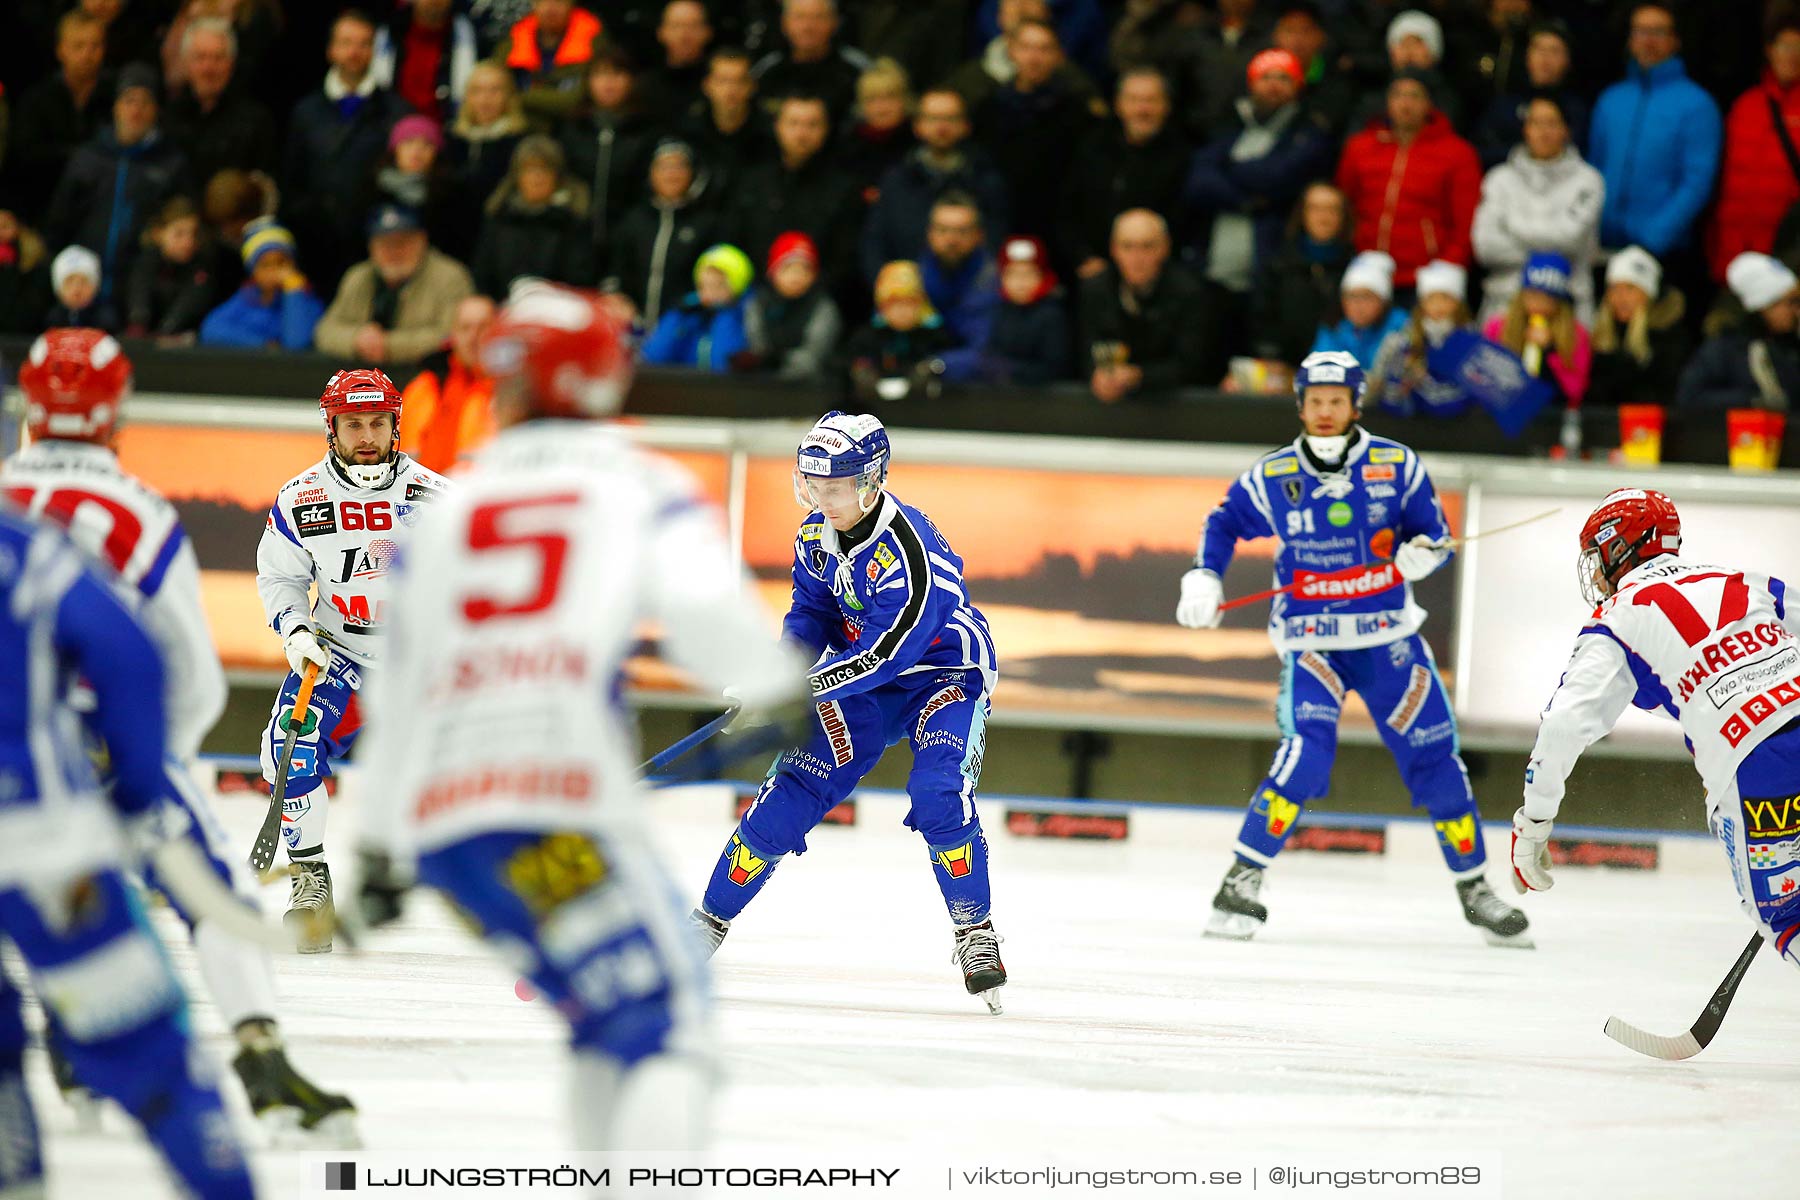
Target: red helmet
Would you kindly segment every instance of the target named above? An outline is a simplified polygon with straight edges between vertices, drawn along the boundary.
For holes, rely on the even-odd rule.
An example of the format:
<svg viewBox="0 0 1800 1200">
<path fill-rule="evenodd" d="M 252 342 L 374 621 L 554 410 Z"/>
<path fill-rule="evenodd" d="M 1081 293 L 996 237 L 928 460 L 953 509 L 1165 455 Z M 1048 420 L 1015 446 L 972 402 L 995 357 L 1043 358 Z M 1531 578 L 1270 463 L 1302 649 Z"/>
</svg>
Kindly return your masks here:
<svg viewBox="0 0 1800 1200">
<path fill-rule="evenodd" d="M 496 381 L 497 391 L 519 390 L 534 416 L 593 418 L 614 415 L 621 409 L 633 375 L 626 321 L 615 302 L 594 293 L 541 282 L 518 286 L 483 335 L 477 352 L 483 370 Z"/>
<path fill-rule="evenodd" d="M 18 382 L 27 400 L 26 424 L 32 440 L 53 439 L 107 443 L 113 435 L 122 402 L 131 388 L 132 368 L 119 343 L 110 335 L 92 328 L 62 328 L 49 330 L 36 339 L 18 373 Z"/>
<path fill-rule="evenodd" d="M 339 463 L 352 481 L 366 487 L 380 487 L 390 479 L 394 464 L 394 452 L 398 446 L 403 397 L 390 378 L 379 369 L 355 369 L 334 373 L 319 400 L 329 445 L 336 454 L 336 417 L 347 414 L 391 413 L 393 418 L 393 437 L 389 452 L 380 464 Z"/>
<path fill-rule="evenodd" d="M 1681 521 L 1674 504 L 1664 493 L 1650 489 L 1622 488 L 1609 493 L 1587 519 L 1580 532 L 1578 573 L 1585 602 L 1595 606 L 1616 591 L 1619 580 L 1636 566 L 1658 556 L 1678 553 L 1681 542 Z"/>
</svg>

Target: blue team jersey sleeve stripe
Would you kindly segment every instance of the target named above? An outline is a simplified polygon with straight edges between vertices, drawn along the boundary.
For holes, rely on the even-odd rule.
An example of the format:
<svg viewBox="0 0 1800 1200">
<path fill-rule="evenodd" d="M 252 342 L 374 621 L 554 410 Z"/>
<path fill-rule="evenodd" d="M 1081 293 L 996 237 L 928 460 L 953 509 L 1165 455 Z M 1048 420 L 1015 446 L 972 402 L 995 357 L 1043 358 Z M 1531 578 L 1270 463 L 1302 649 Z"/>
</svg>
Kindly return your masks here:
<svg viewBox="0 0 1800 1200">
<path fill-rule="evenodd" d="M 1785 620 L 1785 583 L 1778 578 L 1770 577 L 1767 586 L 1773 600 L 1775 612 L 1778 620 Z"/>
<path fill-rule="evenodd" d="M 150 566 L 140 580 L 138 586 L 141 593 L 147 598 L 152 598 L 158 593 L 168 570 L 181 548 L 187 541 L 183 527 L 178 521 L 171 530 Z"/>
<path fill-rule="evenodd" d="M 1653 668 L 1611 628 L 1603 624 L 1595 623 L 1581 630 L 1580 635 L 1604 636 L 1618 645 L 1623 652 L 1638 689 L 1633 701 L 1635 706 L 1647 710 L 1660 707 L 1679 721 L 1680 713 L 1674 704 L 1672 695 Z"/>
<path fill-rule="evenodd" d="M 893 659 L 904 644 L 906 639 L 920 624 L 926 611 L 928 594 L 933 584 L 933 576 L 924 544 L 903 511 L 899 511 L 890 528 L 895 545 L 905 562 L 907 582 L 911 590 L 899 616 L 891 627 L 878 641 L 873 651 L 877 658 Z"/>
</svg>

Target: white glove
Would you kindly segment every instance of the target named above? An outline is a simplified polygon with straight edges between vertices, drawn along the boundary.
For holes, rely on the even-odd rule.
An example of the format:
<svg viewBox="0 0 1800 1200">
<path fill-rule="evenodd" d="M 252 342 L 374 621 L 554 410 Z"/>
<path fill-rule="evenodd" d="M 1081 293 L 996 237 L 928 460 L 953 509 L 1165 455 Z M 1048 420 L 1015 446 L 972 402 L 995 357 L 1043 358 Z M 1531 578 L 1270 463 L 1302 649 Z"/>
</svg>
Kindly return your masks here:
<svg viewBox="0 0 1800 1200">
<path fill-rule="evenodd" d="M 1514 814 L 1511 855 L 1513 870 L 1513 885 L 1516 892 L 1523 894 L 1529 891 L 1547 891 L 1553 887 L 1548 843 L 1553 827 L 1553 821 L 1532 818 L 1521 808 Z"/>
<path fill-rule="evenodd" d="M 330 655 L 321 645 L 310 628 L 303 625 L 297 627 L 284 639 L 283 646 L 286 657 L 292 671 L 296 674 L 304 674 L 305 663 L 314 662 L 321 671 L 328 670 L 331 662 Z"/>
<path fill-rule="evenodd" d="M 1422 533 L 1401 546 L 1394 557 L 1394 563 L 1401 576 L 1409 582 L 1415 582 L 1429 575 L 1440 567 L 1449 555 L 1446 543 L 1435 541 Z"/>
<path fill-rule="evenodd" d="M 1200 568 L 1190 569 L 1182 578 L 1180 598 L 1176 612 L 1178 624 L 1190 629 L 1215 628 L 1220 624 L 1223 589 L 1219 577 L 1210 571 Z"/>
</svg>

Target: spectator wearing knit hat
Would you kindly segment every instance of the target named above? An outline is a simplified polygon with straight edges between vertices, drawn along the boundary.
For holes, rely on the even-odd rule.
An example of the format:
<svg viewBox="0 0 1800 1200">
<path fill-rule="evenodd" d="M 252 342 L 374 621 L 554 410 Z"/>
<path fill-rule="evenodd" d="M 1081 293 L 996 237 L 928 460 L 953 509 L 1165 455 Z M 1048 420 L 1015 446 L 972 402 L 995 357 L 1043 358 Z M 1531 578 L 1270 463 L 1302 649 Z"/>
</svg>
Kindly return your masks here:
<svg viewBox="0 0 1800 1200">
<path fill-rule="evenodd" d="M 1422 78 L 1431 91 L 1435 105 L 1452 127 L 1461 127 L 1463 112 L 1461 99 L 1444 74 L 1445 37 L 1442 26 L 1436 17 L 1417 9 L 1409 9 L 1396 15 L 1387 26 L 1385 37 L 1389 84 L 1404 76 Z M 1350 128 L 1357 129 L 1382 120 L 1387 111 L 1385 90 L 1366 93 L 1353 115 Z"/>
<path fill-rule="evenodd" d="M 585 185 L 565 170 L 563 151 L 554 140 L 541 134 L 525 138 L 515 151 L 512 170 L 490 198 L 470 266 L 477 290 L 492 297 L 506 297 L 514 280 L 528 275 L 582 287 L 592 286 L 596 277 L 588 217 L 588 193 Z"/>
<path fill-rule="evenodd" d="M 1069 377 L 1072 360 L 1071 330 L 1058 279 L 1049 262 L 1047 250 L 1039 240 L 1027 237 L 1008 238 L 1001 246 L 999 287 L 1002 303 L 996 308 L 979 360 L 979 376 L 994 383 L 1037 386 Z"/>
<path fill-rule="evenodd" d="M 1591 341 L 1586 329 L 1576 318 L 1572 290 L 1572 269 L 1568 259 L 1558 253 L 1538 252 L 1529 256 L 1520 273 L 1520 286 L 1503 313 L 1490 318 L 1483 326 L 1483 336 L 1521 357 L 1528 373 L 1553 383 L 1560 398 L 1571 407 L 1580 405 L 1587 391 L 1592 359 Z"/>
<path fill-rule="evenodd" d="M 263 220 L 247 226 L 240 254 L 249 278 L 235 294 L 208 314 L 200 325 L 199 338 L 201 345 L 250 349 L 271 348 L 300 353 L 312 348 L 316 326 L 325 309 L 298 269 L 296 244 L 291 233 L 271 220 Z"/>
<path fill-rule="evenodd" d="M 144 244 L 132 266 L 123 289 L 125 333 L 129 336 L 191 340 L 200 323 L 214 304 L 219 291 L 211 248 L 202 240 L 200 214 L 190 199 L 180 194 L 164 204 L 147 226 Z"/>
<path fill-rule="evenodd" d="M 396 204 L 418 212 L 434 244 L 457 259 L 469 257 L 481 219 L 481 203 L 475 200 L 468 185 L 447 160 L 443 131 L 435 120 L 417 113 L 398 119 L 389 134 L 387 152 L 375 166 L 365 188 L 364 211 L 371 211 L 382 204 Z"/>
<path fill-rule="evenodd" d="M 1785 8 L 1770 23 L 1765 40 L 1767 64 L 1757 85 L 1739 96 L 1731 108 L 1725 126 L 1719 195 L 1706 246 L 1714 279 L 1723 281 L 1727 265 L 1743 250 L 1773 251 L 1776 231 L 1788 209 L 1800 198 L 1800 93 L 1800 11 Z"/>
<path fill-rule="evenodd" d="M 378 364 L 410 364 L 441 347 L 449 334 L 458 302 L 475 289 L 465 266 L 432 247 L 416 213 L 391 204 L 373 212 L 366 223 L 368 259 L 348 270 L 315 330 L 315 346 L 326 354 Z"/>
<path fill-rule="evenodd" d="M 56 302 L 45 315 L 40 328 L 89 327 L 117 333 L 119 326 L 116 308 L 101 295 L 102 267 L 100 257 L 86 247 L 71 245 L 60 251 L 52 261 L 50 271 L 52 288 Z"/>
<path fill-rule="evenodd" d="M 1366 251 L 1356 255 L 1345 268 L 1339 284 L 1341 316 L 1333 325 L 1320 325 L 1311 352 L 1338 351 L 1352 353 L 1365 368 L 1373 365 L 1386 338 L 1406 328 L 1407 312 L 1393 304 L 1395 267 L 1392 257 L 1380 251 Z"/>
<path fill-rule="evenodd" d="M 1626 78 L 1603 92 L 1595 105 L 1590 136 L 1589 158 L 1605 178 L 1607 191 L 1600 230 L 1604 247 L 1638 244 L 1662 260 L 1665 270 L 1683 279 L 1688 272 L 1676 270 L 1670 255 L 1692 258 L 1692 229 L 1712 192 L 1721 148 L 1721 123 L 1717 104 L 1687 76 L 1673 15 L 1666 3 L 1639 3 L 1632 6 Z"/>
<path fill-rule="evenodd" d="M 720 221 L 710 198 L 712 187 L 709 177 L 699 169 L 693 149 L 681 139 L 665 138 L 655 148 L 650 160 L 648 196 L 622 218 L 603 280 L 605 288 L 628 295 L 646 326 L 653 326 L 663 310 L 674 305 L 685 292 L 699 254 L 718 240 Z"/>
<path fill-rule="evenodd" d="M 1302 98 L 1304 71 L 1296 55 L 1271 47 L 1252 58 L 1247 69 L 1248 95 L 1238 98 L 1234 127 L 1193 155 L 1184 190 L 1185 217 L 1196 261 L 1203 263 L 1207 305 L 1199 324 L 1209 332 L 1209 353 L 1200 368 L 1202 380 L 1215 381 L 1223 376 L 1228 358 L 1247 343 L 1248 299 L 1260 265 L 1276 254 L 1288 214 L 1307 184 L 1330 169 L 1333 146 L 1325 127 L 1306 111 Z"/>
<path fill-rule="evenodd" d="M 1570 142 L 1567 121 L 1555 100 L 1547 96 L 1530 101 L 1522 142 L 1503 163 L 1486 174 L 1470 235 L 1477 260 L 1488 270 L 1480 313 L 1483 321 L 1501 313 L 1519 288 L 1519 271 L 1534 250 L 1561 253 L 1573 266 L 1573 291 L 1578 321 L 1590 321 L 1593 309 L 1592 267 L 1599 249 L 1599 227 L 1606 186 L 1599 172 L 1583 160 Z"/>
<path fill-rule="evenodd" d="M 1114 96 L 1115 119 L 1097 127 L 1076 156 L 1084 167 L 1070 178 L 1061 217 L 1061 242 L 1081 279 L 1104 271 L 1113 218 L 1130 208 L 1147 208 L 1175 224 L 1181 214 L 1182 187 L 1193 149 L 1172 118 L 1173 102 L 1168 81 L 1156 67 L 1138 66 L 1122 72 Z"/>
<path fill-rule="evenodd" d="M 884 265 L 874 284 L 875 313 L 869 322 L 852 334 L 845 349 L 850 386 L 855 399 L 864 402 L 935 398 L 940 392 L 944 366 L 942 356 L 958 344 L 933 309 L 916 263 L 900 260 Z"/>
<path fill-rule="evenodd" d="M 743 307 L 747 348 L 733 364 L 736 369 L 772 373 L 781 380 L 822 382 L 836 349 L 843 324 L 837 306 L 820 284 L 817 248 L 805 234 L 791 231 L 778 236 L 770 251 L 765 278 L 752 289 Z"/>
<path fill-rule="evenodd" d="M 1761 252 L 1743 252 L 1727 268 L 1727 283 L 1738 307 L 1708 316 L 1708 337 L 1684 368 L 1677 390 L 1677 406 L 1685 411 L 1710 412 L 1742 408 L 1791 409 L 1800 399 L 1800 281 L 1785 264 Z"/>
<path fill-rule="evenodd" d="M 135 256 L 145 224 L 167 200 L 188 186 L 187 161 L 180 149 L 164 137 L 159 127 L 158 81 L 151 67 L 134 63 L 120 72 L 113 107 L 113 124 L 75 152 L 58 183 L 44 222 L 44 234 L 53 245 L 81 244 L 95 251 L 101 258 L 103 298 L 111 298 Z"/>
<path fill-rule="evenodd" d="M 1585 405 L 1654 404 L 1673 405 L 1680 376 L 1692 348 L 1684 320 L 1687 304 L 1679 288 L 1662 288 L 1660 263 L 1640 247 L 1629 247 L 1613 255 L 1606 266 L 1606 290 L 1598 306 L 1592 330 L 1593 359 Z"/>
<path fill-rule="evenodd" d="M 1496 96 L 1487 105 L 1471 137 L 1486 169 L 1500 164 L 1522 139 L 1525 119 L 1531 102 L 1538 97 L 1552 98 L 1562 110 L 1573 146 L 1583 150 L 1587 148 L 1591 110 L 1589 99 L 1572 83 L 1573 45 L 1568 27 L 1559 21 L 1551 20 L 1534 23 L 1528 31 L 1522 76 L 1516 79 L 1514 89 Z"/>
<path fill-rule="evenodd" d="M 1416 303 L 1404 327 L 1385 339 L 1372 363 L 1366 364 L 1372 395 L 1367 405 L 1395 415 L 1452 418 L 1462 416 L 1475 401 L 1458 380 L 1432 373 L 1432 355 L 1460 330 L 1475 336 L 1475 319 L 1467 304 L 1467 270 L 1456 264 L 1436 260 L 1419 269 L 1416 280 Z"/>
<path fill-rule="evenodd" d="M 1358 249 L 1384 251 L 1396 261 L 1395 284 L 1410 288 L 1416 268 L 1435 258 L 1467 266 L 1471 260 L 1470 229 L 1481 186 L 1481 170 L 1473 148 L 1453 131 L 1443 113 L 1435 107 L 1431 81 L 1425 76 L 1406 71 L 1387 87 L 1387 117 L 1351 137 L 1345 145 L 1335 180 L 1351 202 Z"/>
<path fill-rule="evenodd" d="M 756 273 L 748 257 L 734 245 L 720 244 L 710 247 L 698 257 L 693 276 L 695 291 L 661 317 L 642 344 L 642 359 L 647 364 L 694 367 L 711 372 L 729 372 L 732 360 L 746 348 L 743 299 Z"/>
</svg>

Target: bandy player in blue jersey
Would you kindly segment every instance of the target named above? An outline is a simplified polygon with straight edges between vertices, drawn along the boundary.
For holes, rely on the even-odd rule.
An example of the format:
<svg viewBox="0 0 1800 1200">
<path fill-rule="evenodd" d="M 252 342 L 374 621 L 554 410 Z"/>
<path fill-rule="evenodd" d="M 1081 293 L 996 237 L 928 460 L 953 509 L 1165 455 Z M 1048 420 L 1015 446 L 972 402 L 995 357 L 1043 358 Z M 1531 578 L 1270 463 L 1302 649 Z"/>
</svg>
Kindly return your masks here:
<svg viewBox="0 0 1800 1200">
<path fill-rule="evenodd" d="M 923 835 L 955 933 L 954 961 L 963 969 L 965 988 L 999 1013 L 998 990 L 1007 981 L 992 925 L 986 842 L 974 804 L 997 660 L 986 619 L 971 602 L 962 579 L 962 561 L 928 517 L 885 491 L 891 447 L 877 418 L 833 411 L 816 423 L 797 448 L 795 497 L 809 512 L 796 538 L 791 607 L 782 634 L 815 661 L 808 678 L 816 715 L 809 741 L 779 757 L 719 859 L 693 921 L 714 949 L 786 855 L 806 851 L 805 837 L 873 768 L 890 745 L 908 740 L 913 753 L 906 824 Z"/>
<path fill-rule="evenodd" d="M 1195 567 L 1183 577 L 1177 620 L 1190 629 L 1219 625 L 1225 573 L 1238 541 L 1275 536 L 1277 584 L 1296 587 L 1272 603 L 1268 632 L 1283 662 L 1276 718 L 1283 738 L 1267 777 L 1257 786 L 1235 847 L 1236 856 L 1213 903 L 1208 935 L 1250 939 L 1268 918 L 1260 896 L 1264 876 L 1310 802 L 1327 794 L 1344 694 L 1357 691 L 1402 774 L 1413 803 L 1431 816 L 1466 919 L 1495 944 L 1529 947 L 1526 916 L 1499 898 L 1485 880 L 1486 854 L 1475 800 L 1458 750 L 1455 721 L 1429 646 L 1418 633 L 1426 615 L 1413 599 L 1411 586 L 1450 559 L 1449 531 L 1428 475 L 1414 452 L 1395 441 L 1370 434 L 1357 425 L 1366 376 L 1353 355 L 1324 351 L 1305 358 L 1295 380 L 1303 436 L 1262 457 L 1236 481 L 1207 521 Z"/>
</svg>

